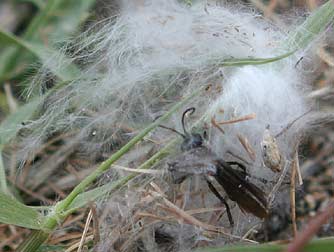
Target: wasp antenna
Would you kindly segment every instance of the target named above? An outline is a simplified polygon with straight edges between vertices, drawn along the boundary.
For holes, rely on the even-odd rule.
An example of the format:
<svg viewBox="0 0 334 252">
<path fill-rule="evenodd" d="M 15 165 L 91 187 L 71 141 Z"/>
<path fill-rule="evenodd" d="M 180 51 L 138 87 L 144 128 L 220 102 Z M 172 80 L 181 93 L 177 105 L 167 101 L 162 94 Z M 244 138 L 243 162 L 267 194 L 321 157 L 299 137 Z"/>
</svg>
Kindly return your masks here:
<svg viewBox="0 0 334 252">
<path fill-rule="evenodd" d="M 193 107 L 187 109 L 183 112 L 182 119 L 182 125 L 184 133 L 186 136 L 189 136 L 189 134 L 186 129 L 185 126 L 185 117 L 187 113 L 193 114 L 194 113 L 196 109 Z"/>
<path fill-rule="evenodd" d="M 170 130 L 171 131 L 181 136 L 183 136 L 181 137 L 185 139 L 186 137 L 187 136 L 183 134 L 172 128 L 167 127 L 163 125 L 158 125 L 158 127 L 159 127 Z"/>
</svg>

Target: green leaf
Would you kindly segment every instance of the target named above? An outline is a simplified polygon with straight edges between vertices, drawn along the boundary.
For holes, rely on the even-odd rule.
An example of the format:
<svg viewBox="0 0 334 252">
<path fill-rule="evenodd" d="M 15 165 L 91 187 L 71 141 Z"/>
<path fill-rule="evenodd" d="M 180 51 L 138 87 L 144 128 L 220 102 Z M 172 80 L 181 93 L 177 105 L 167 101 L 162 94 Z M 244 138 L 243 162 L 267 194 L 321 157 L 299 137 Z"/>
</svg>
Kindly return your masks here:
<svg viewBox="0 0 334 252">
<path fill-rule="evenodd" d="M 15 70 L 23 63 L 21 62 L 28 63 L 32 63 L 34 59 L 30 61 L 25 58 L 27 54 L 24 51 L 22 54 L 22 48 L 7 48 L 11 50 L 5 50 L 0 56 L 1 61 L 3 66 L 0 66 L 0 80 L 6 80 L 5 76 L 6 77 L 11 76 L 16 72 Z M 56 10 L 59 5 L 63 0 L 48 0 L 44 8 L 36 14 L 26 30 L 23 35 L 23 38 L 30 41 L 36 37 L 38 30 L 40 26 L 45 26 L 51 13 Z M 34 41 L 36 42 L 43 43 L 41 38 Z M 44 40 L 46 35 L 44 34 Z"/>
<path fill-rule="evenodd" d="M 78 26 L 88 17 L 88 13 L 91 7 L 92 7 L 96 0 L 87 0 L 83 1 L 69 0 L 49 0 L 45 1 L 46 4 L 39 0 L 34 0 L 35 3 L 39 5 L 41 10 L 33 19 L 29 25 L 22 38 L 32 41 L 41 43 L 43 39 L 45 39 L 47 33 L 49 39 L 52 35 L 52 37 L 59 41 L 66 39 L 70 35 L 77 31 Z"/>
<path fill-rule="evenodd" d="M 77 196 L 72 202 L 68 208 L 70 212 L 82 207 L 87 206 L 90 202 L 94 202 L 98 199 L 104 196 L 110 192 L 117 185 L 119 181 L 114 181 L 116 182 L 111 182 L 104 185 L 82 193 Z"/>
<path fill-rule="evenodd" d="M 58 7 L 56 15 L 50 18 L 48 24 L 42 28 L 43 30 L 52 31 L 50 34 L 50 38 L 53 40 L 60 41 L 60 37 L 63 40 L 68 38 L 68 36 L 72 36 L 74 32 L 77 32 L 78 26 L 86 20 L 89 15 L 89 11 L 97 0 L 74 1 L 76 0 L 67 1 L 63 1 Z"/>
<path fill-rule="evenodd" d="M 22 126 L 22 122 L 26 121 L 26 120 L 30 119 L 36 110 L 41 100 L 41 98 L 37 98 L 20 107 L 19 107 L 17 111 L 9 115 L 0 125 L 0 147 L 8 143 L 11 139 L 15 137 L 18 131 Z"/>
<path fill-rule="evenodd" d="M 6 80 L 16 77 L 26 70 L 26 66 L 34 63 L 34 59 L 31 55 L 39 57 L 43 62 L 51 56 L 54 50 L 50 48 L 40 49 L 45 44 L 52 44 L 52 41 L 64 41 L 76 31 L 78 27 L 88 16 L 88 12 L 89 10 L 95 2 L 95 0 L 80 1 L 70 0 L 49 0 L 45 1 L 45 5 L 35 16 L 22 36 L 22 41 L 25 42 L 24 46 L 21 44 L 20 48 L 7 48 L 3 50 L 0 56 L 2 64 L 0 64 L 0 85 Z M 59 61 L 54 63 L 52 71 L 63 80 L 67 80 L 70 75 L 71 79 L 72 74 L 77 72 L 73 67 L 66 62 L 59 67 Z M 6 44 L 14 42 L 10 37 L 0 38 L 0 48 L 1 46 L 1 41 Z M 27 52 L 22 50 L 22 48 L 28 49 L 28 51 L 37 49 L 38 51 L 28 55 Z M 36 47 L 34 48 L 29 48 L 29 45 Z M 54 62 L 47 61 L 49 62 L 49 64 Z M 39 51 L 43 53 L 38 54 Z M 56 55 L 61 55 L 57 53 Z"/>
<path fill-rule="evenodd" d="M 23 40 L 17 37 L 9 32 L 8 32 L 4 30 L 0 27 L 0 42 L 2 45 L 3 46 L 18 46 L 26 49 L 29 50 L 29 45 Z M 38 55 L 33 51 L 31 51 L 32 53 Z"/>
<path fill-rule="evenodd" d="M 30 40 L 36 38 L 40 35 L 39 32 L 39 28 L 42 27 L 46 26 L 52 13 L 56 12 L 60 5 L 64 0 L 48 0 L 45 5 L 44 8 L 39 11 L 34 17 L 25 31 L 23 35 L 24 38 Z"/>
<path fill-rule="evenodd" d="M 283 54 L 275 57 L 267 58 L 253 58 L 237 59 L 239 58 L 233 59 L 223 60 L 223 62 L 219 64 L 223 67 L 230 66 L 236 66 L 255 65 L 261 65 L 270 63 L 281 60 L 293 54 L 295 52 L 288 52 L 290 53 Z"/>
<path fill-rule="evenodd" d="M 280 252 L 285 249 L 286 249 L 287 245 L 268 243 L 264 243 L 266 244 L 250 245 L 240 245 L 226 246 L 218 248 L 203 248 L 195 250 L 197 252 Z M 305 248 L 302 250 L 305 252 L 331 252 L 333 251 L 334 243 L 334 236 L 329 238 L 320 239 L 312 240 L 310 243 L 306 244 Z"/>
<path fill-rule="evenodd" d="M 0 223 L 10 224 L 27 228 L 32 229 L 41 229 L 45 217 L 43 216 L 37 211 L 21 203 L 9 196 L 5 194 L 0 192 Z"/>
<path fill-rule="evenodd" d="M 26 121 L 26 120 L 30 119 L 37 109 L 38 105 L 40 104 L 41 98 L 32 101 L 18 108 L 18 110 L 6 117 L 6 119 L 0 123 L 0 191 L 6 194 L 10 194 L 7 184 L 6 179 L 6 174 L 4 165 L 2 157 L 2 150 L 5 145 L 16 136 L 17 133 L 22 126 L 22 122 Z"/>
<path fill-rule="evenodd" d="M 104 185 L 79 194 L 72 202 L 68 208 L 67 212 L 71 212 L 77 209 L 87 205 L 91 202 L 93 202 L 114 191 L 119 189 L 132 179 L 138 175 L 136 174 L 130 174 L 130 175 L 123 177 L 116 181 L 110 182 Z M 168 155 L 175 150 L 175 145 L 179 143 L 179 139 L 172 139 L 167 145 L 154 155 L 138 167 L 138 169 L 148 169 Z"/>
<path fill-rule="evenodd" d="M 71 212 L 71 204 L 79 194 L 85 191 L 87 187 L 91 184 L 108 169 L 109 169 L 111 165 L 119 159 L 132 148 L 140 141 L 150 132 L 161 124 L 163 121 L 168 119 L 174 112 L 182 107 L 194 97 L 200 94 L 204 87 L 193 91 L 192 93 L 177 103 L 167 112 L 162 116 L 142 130 L 139 134 L 134 137 L 118 151 L 109 158 L 100 164 L 98 168 L 79 183 L 65 199 L 57 203 L 52 214 L 47 217 L 44 223 L 43 228 L 44 230 L 48 230 L 50 231 L 56 228 L 60 221 L 64 220 Z M 16 251 L 34 251 L 40 247 L 47 238 L 44 232 L 35 232 L 28 237 L 19 247 Z M 123 185 L 120 182 L 119 185 Z"/>
<path fill-rule="evenodd" d="M 53 49 L 37 43 L 32 43 L 24 40 L 10 33 L 5 31 L 0 28 L 0 43 L 10 45 L 14 45 L 24 49 L 28 51 L 32 54 L 37 57 L 57 76 L 62 80 L 66 80 L 73 79 L 79 75 L 79 71 L 76 66 L 72 64 L 70 60 L 63 55 Z M 63 66 L 59 67 L 58 64 L 59 59 L 62 63 Z M 55 58 L 52 62 L 52 56 L 57 55 L 57 59 Z"/>
<path fill-rule="evenodd" d="M 71 82 L 69 81 L 60 82 L 42 96 L 38 97 L 22 106 L 18 108 L 18 110 L 6 117 L 6 119 L 0 123 L 0 191 L 5 193 L 9 193 L 7 186 L 5 173 L 5 169 L 4 165 L 2 161 L 2 150 L 5 145 L 16 136 L 17 132 L 21 129 L 23 122 L 32 118 L 34 114 L 38 109 L 39 104 L 43 101 L 45 97 L 60 88 Z"/>
<path fill-rule="evenodd" d="M 101 175 L 110 168 L 110 166 L 114 163 L 119 159 L 132 148 L 140 141 L 150 132 L 160 125 L 163 121 L 169 118 L 173 113 L 179 109 L 190 100 L 196 96 L 200 94 L 204 87 L 202 87 L 196 90 L 195 90 L 189 95 L 184 98 L 180 101 L 175 104 L 170 110 L 149 125 L 141 131 L 119 150 L 106 160 L 100 164 L 98 168 L 88 176 L 79 183 L 65 199 L 57 203 L 56 208 L 56 212 L 60 213 L 61 212 L 67 211 L 72 203 L 79 194 L 85 191 L 86 187 L 92 183 L 95 179 Z"/>
<path fill-rule="evenodd" d="M 284 41 L 282 45 L 284 49 L 291 51 L 301 49 L 306 47 L 320 34 L 325 31 L 326 28 L 333 22 L 334 16 L 334 1 L 327 1 L 327 2 L 314 11 L 312 13 L 305 21 L 305 22 L 298 26 L 296 30 L 291 33 L 286 41 Z"/>
</svg>

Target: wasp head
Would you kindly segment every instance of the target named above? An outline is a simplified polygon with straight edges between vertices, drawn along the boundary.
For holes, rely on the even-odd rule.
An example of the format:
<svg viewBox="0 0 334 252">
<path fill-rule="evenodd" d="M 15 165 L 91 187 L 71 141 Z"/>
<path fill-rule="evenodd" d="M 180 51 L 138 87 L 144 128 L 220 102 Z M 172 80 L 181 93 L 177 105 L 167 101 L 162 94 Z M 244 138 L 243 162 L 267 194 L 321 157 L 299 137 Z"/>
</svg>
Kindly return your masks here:
<svg viewBox="0 0 334 252">
<path fill-rule="evenodd" d="M 185 137 L 183 143 L 181 145 L 181 149 L 182 151 L 186 151 L 191 149 L 203 146 L 203 139 L 201 135 L 197 133 L 192 133 L 194 134 L 189 134 L 189 135 Z"/>
</svg>

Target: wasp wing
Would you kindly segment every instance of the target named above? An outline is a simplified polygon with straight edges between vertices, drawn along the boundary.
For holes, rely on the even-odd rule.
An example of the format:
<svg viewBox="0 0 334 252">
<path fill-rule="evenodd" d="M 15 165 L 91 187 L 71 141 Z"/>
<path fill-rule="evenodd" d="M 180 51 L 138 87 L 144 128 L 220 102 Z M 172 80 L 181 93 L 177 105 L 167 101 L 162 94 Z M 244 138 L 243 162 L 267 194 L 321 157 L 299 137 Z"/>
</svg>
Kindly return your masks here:
<svg viewBox="0 0 334 252">
<path fill-rule="evenodd" d="M 216 160 L 215 162 L 217 170 L 216 174 L 214 176 L 217 181 L 224 189 L 227 194 L 231 200 L 236 202 L 240 208 L 260 218 L 264 218 L 268 215 L 267 202 L 264 192 L 259 188 L 255 185 L 245 180 L 244 172 L 239 171 L 234 169 L 227 163 L 221 160 Z"/>
</svg>

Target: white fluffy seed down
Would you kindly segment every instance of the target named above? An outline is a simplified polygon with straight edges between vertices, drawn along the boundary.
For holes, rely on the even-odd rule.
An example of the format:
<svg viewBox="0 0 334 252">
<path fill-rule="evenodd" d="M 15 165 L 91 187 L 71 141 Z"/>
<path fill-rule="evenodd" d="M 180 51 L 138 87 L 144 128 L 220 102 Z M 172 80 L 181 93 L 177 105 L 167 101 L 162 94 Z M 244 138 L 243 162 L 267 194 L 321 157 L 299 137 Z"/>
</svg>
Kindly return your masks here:
<svg viewBox="0 0 334 252">
<path fill-rule="evenodd" d="M 228 126 L 228 140 L 222 142 L 220 134 L 219 141 L 224 143 L 223 149 L 216 149 L 220 152 L 228 148 L 228 142 L 236 142 L 233 138 L 237 132 L 244 134 L 253 145 L 259 146 L 259 136 L 268 123 L 274 133 L 307 109 L 300 87 L 304 84 L 298 69 L 293 66 L 298 59 L 292 56 L 281 64 L 272 63 L 266 66 L 252 66 L 221 68 L 221 63 L 225 60 L 236 58 L 261 58 L 277 56 L 281 53 L 280 44 L 286 37 L 287 30 L 283 31 L 275 27 L 258 14 L 240 5 L 236 6 L 209 4 L 199 1 L 191 7 L 172 0 L 156 0 L 152 1 L 123 1 L 118 15 L 97 25 L 74 41 L 68 51 L 73 52 L 72 60 L 82 62 L 82 74 L 68 85 L 47 99 L 44 105 L 45 109 L 41 117 L 30 124 L 32 133 L 25 142 L 26 150 L 33 150 L 52 133 L 79 129 L 80 134 L 78 138 L 89 151 L 93 151 L 101 147 L 112 133 L 125 124 L 138 129 L 166 111 L 171 105 L 196 87 L 213 83 L 221 86 L 224 91 L 211 97 L 200 97 L 193 100 L 193 106 L 200 106 L 202 112 L 221 108 L 225 110 L 224 118 L 228 119 L 232 116 L 241 116 L 248 113 L 256 113 L 256 119 L 251 121 Z M 32 87 L 41 86 L 45 79 L 37 78 Z M 87 135 L 94 131 L 95 141 L 87 141 Z M 67 67 L 66 63 L 59 62 L 52 64 L 60 67 Z M 54 56 L 52 60 L 61 61 L 60 57 Z"/>
<path fill-rule="evenodd" d="M 135 132 L 143 128 L 165 112 L 174 104 L 197 87 L 212 84 L 212 90 L 207 94 L 194 98 L 189 106 L 198 108 L 194 116 L 208 118 L 207 123 L 213 118 L 218 122 L 242 117 L 251 114 L 256 115 L 253 119 L 231 124 L 222 125 L 225 135 L 213 127 L 210 133 L 209 146 L 226 160 L 235 160 L 237 155 L 248 163 L 249 172 L 260 177 L 270 178 L 274 174 L 263 166 L 261 146 L 264 132 L 267 126 L 274 137 L 298 117 L 310 109 L 310 105 L 305 98 L 308 90 L 307 81 L 302 70 L 295 64 L 300 57 L 313 54 L 311 48 L 281 61 L 259 66 L 222 67 L 222 61 L 233 59 L 262 58 L 274 57 L 287 52 L 281 49 L 282 42 L 287 38 L 289 27 L 276 27 L 258 14 L 241 5 L 227 5 L 207 4 L 208 1 L 198 1 L 190 7 L 174 0 L 123 0 L 118 15 L 100 23 L 76 39 L 65 51 L 73 53 L 71 60 L 80 63 L 82 74 L 67 85 L 48 97 L 44 102 L 40 117 L 29 124 L 30 132 L 23 140 L 25 146 L 22 157 L 34 152 L 51 134 L 62 132 L 79 132 L 75 139 L 90 155 L 112 146 L 107 144 L 116 131 L 125 128 L 130 128 Z M 309 118 L 307 115 L 297 121 L 285 132 L 277 138 L 277 144 L 283 159 L 289 159 L 300 133 L 306 129 Z M 30 91 L 43 86 L 48 70 L 44 69 L 33 84 Z M 169 126 L 181 129 L 180 117 L 182 110 L 173 117 L 173 123 Z M 63 68 L 68 66 L 57 55 L 50 59 L 56 61 L 53 65 Z M 247 140 L 250 150 L 246 151 L 239 139 Z M 249 226 L 245 221 L 239 225 L 237 232 Z M 156 135 L 159 139 L 159 134 L 174 134 L 158 129 Z"/>
<path fill-rule="evenodd" d="M 223 93 L 215 102 L 213 112 L 217 121 L 224 121 L 245 116 L 254 113 L 256 118 L 249 120 L 222 126 L 225 132 L 218 141 L 216 137 L 213 141 L 224 154 L 227 151 L 232 151 L 240 156 L 246 156 L 248 160 L 252 160 L 248 156 L 246 151 L 238 140 L 238 136 L 246 137 L 255 152 L 256 158 L 252 170 L 253 174 L 266 173 L 263 168 L 261 145 L 264 135 L 267 126 L 273 137 L 274 136 L 284 131 L 277 139 L 278 147 L 285 158 L 290 159 L 297 140 L 301 132 L 306 129 L 307 115 L 295 121 L 299 117 L 304 114 L 309 110 L 309 106 L 304 97 L 304 93 L 305 87 L 301 87 L 301 80 L 296 69 L 287 62 L 287 66 L 282 66 L 277 70 L 277 65 L 257 67 L 253 66 L 246 66 L 238 69 L 232 73 L 227 75 Z M 217 109 L 223 109 L 224 113 L 217 113 Z M 291 127 L 288 126 L 294 122 Z"/>
</svg>

